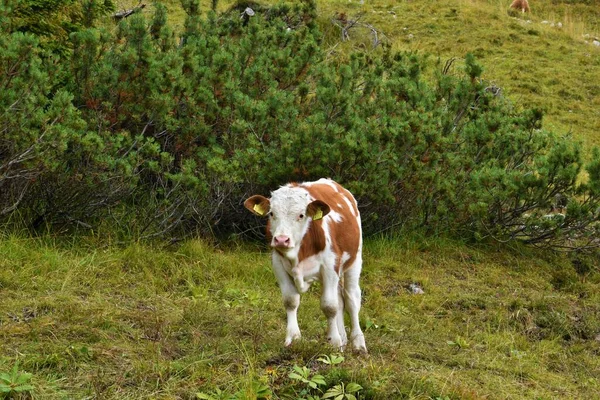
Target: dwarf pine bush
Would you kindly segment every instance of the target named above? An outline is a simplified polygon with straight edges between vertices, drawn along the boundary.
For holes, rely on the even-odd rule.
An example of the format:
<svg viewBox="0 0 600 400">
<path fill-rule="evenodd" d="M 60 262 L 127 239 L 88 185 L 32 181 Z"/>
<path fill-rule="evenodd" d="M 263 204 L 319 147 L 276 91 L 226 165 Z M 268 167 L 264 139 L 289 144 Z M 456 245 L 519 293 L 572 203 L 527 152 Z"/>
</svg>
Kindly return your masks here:
<svg viewBox="0 0 600 400">
<path fill-rule="evenodd" d="M 482 67 L 468 54 L 461 68 L 428 62 L 423 56 L 384 49 L 379 53 L 353 53 L 342 59 L 329 59 L 320 47 L 321 36 L 316 23 L 316 5 L 311 1 L 258 9 L 252 17 L 234 7 L 225 13 L 200 15 L 198 0 L 185 0 L 184 7 L 188 15 L 183 32 L 174 32 L 166 22 L 166 9 L 159 4 L 149 21 L 139 13 L 121 22 L 113 33 L 93 26 L 71 34 L 73 50 L 68 57 L 47 58 L 31 36 L 13 33 L 4 24 L 0 82 L 12 89 L 13 97 L 2 95 L 0 146 L 3 156 L 0 202 L 5 220 L 16 212 L 28 217 L 26 225 L 69 221 L 94 228 L 110 214 L 117 225 L 137 237 L 172 237 L 199 231 L 205 234 L 224 235 L 255 229 L 257 222 L 240 205 L 249 194 L 265 193 L 288 181 L 330 177 L 343 183 L 358 197 L 367 233 L 405 229 L 422 229 L 470 238 L 520 239 L 532 244 L 581 248 L 597 245 L 600 189 L 600 155 L 594 151 L 587 167 L 583 165 L 580 144 L 543 130 L 541 112 L 534 110 L 518 111 L 497 88 L 481 79 Z M 6 179 L 7 166 L 32 169 L 37 176 L 44 176 L 44 186 L 27 177 Z M 19 154 L 41 146 L 37 162 L 19 159 Z M 60 134 L 41 136 L 49 120 Z M 24 87 L 36 89 L 36 95 L 17 100 Z M 30 50 L 19 56 L 20 41 L 28 41 Z M 52 112 L 54 102 L 66 111 L 59 115 Z M 564 208 L 561 213 L 549 214 L 557 206 Z M 588 178 L 577 180 L 585 170 Z"/>
</svg>

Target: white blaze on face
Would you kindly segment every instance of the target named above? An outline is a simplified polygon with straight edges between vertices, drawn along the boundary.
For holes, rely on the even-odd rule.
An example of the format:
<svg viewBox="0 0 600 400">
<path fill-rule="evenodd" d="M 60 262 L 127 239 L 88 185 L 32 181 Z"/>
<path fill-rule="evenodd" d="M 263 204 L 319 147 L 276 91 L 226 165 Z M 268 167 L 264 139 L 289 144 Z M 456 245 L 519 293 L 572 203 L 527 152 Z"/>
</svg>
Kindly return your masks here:
<svg viewBox="0 0 600 400">
<path fill-rule="evenodd" d="M 286 186 L 272 192 L 270 202 L 270 232 L 272 236 L 271 242 L 271 246 L 284 250 L 290 250 L 299 246 L 309 226 L 309 219 L 306 214 L 308 205 L 311 201 L 309 194 L 306 190 L 299 188 Z"/>
</svg>

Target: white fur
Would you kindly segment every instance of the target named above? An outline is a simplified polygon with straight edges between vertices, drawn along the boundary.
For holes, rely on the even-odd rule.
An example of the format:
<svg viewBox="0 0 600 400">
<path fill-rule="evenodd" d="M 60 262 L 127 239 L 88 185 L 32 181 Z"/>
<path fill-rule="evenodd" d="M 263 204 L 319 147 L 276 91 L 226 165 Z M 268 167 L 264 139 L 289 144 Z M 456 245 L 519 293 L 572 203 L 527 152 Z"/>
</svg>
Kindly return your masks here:
<svg viewBox="0 0 600 400">
<path fill-rule="evenodd" d="M 355 211 L 355 209 L 352 204 L 350 200 L 345 196 L 343 196 L 344 201 L 346 202 L 347 206 L 352 213 L 352 215 L 356 216 L 357 215 Z"/>
</svg>

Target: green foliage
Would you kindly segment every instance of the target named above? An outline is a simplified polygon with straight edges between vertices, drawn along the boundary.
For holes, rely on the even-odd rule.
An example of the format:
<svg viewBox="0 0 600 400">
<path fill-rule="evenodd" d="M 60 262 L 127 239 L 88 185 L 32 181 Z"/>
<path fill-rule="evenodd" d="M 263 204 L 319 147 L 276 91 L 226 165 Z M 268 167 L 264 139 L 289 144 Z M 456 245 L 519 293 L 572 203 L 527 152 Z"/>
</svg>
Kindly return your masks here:
<svg viewBox="0 0 600 400">
<path fill-rule="evenodd" d="M 112 0 L 84 0 L 80 1 L 72 0 L 2 0 L 7 2 L 11 9 L 10 32 L 17 32 L 30 33 L 39 38 L 41 46 L 56 53 L 66 55 L 70 46 L 69 35 L 82 29 L 93 25 L 98 18 L 114 10 L 115 6 Z"/>
<path fill-rule="evenodd" d="M 101 128 L 88 130 L 89 123 L 74 104 L 74 95 L 61 85 L 65 65 L 56 57 L 50 55 L 38 46 L 38 40 L 30 34 L 14 33 L 10 34 L 1 32 L 0 57 L 0 84 L 3 88 L 0 97 L 0 108 L 4 111 L 0 116 L 0 153 L 1 157 L 0 170 L 0 217 L 9 218 L 17 213 L 27 226 L 34 229 L 77 224 L 87 228 L 98 210 L 105 210 L 133 192 L 137 184 L 141 166 L 148 166 L 159 157 L 158 147 L 142 136 L 135 137 L 127 132 L 109 132 Z"/>
<path fill-rule="evenodd" d="M 327 365 L 333 366 L 341 363 L 345 360 L 344 356 L 340 355 L 333 354 L 331 355 L 323 355 L 317 359 L 319 361 Z"/>
<path fill-rule="evenodd" d="M 362 390 L 362 386 L 356 383 L 351 383 L 346 384 L 342 383 L 331 388 L 327 390 L 327 392 L 320 398 L 324 399 L 347 400 L 356 400 L 358 392 Z"/>
<path fill-rule="evenodd" d="M 202 19 L 197 1 L 184 2 L 188 17 L 180 40 L 168 25 L 165 7 L 158 4 L 151 20 L 138 13 L 120 22 L 115 34 L 92 27 L 72 33 L 73 53 L 70 58 L 46 57 L 33 36 L 5 33 L 5 65 L 15 65 L 1 74 L 9 90 L 0 100 L 4 106 L 2 140 L 9 162 L 0 167 L 21 165 L 19 179 L 0 181 L 7 189 L 1 199 L 5 216 L 19 210 L 28 225 L 36 228 L 69 223 L 94 228 L 109 215 L 122 233 L 140 238 L 177 237 L 195 232 L 219 236 L 256 229 L 256 220 L 239 206 L 246 196 L 270 190 L 287 181 L 316 179 L 326 175 L 341 182 L 359 198 L 366 234 L 405 228 L 447 233 L 476 240 L 490 237 L 503 241 L 518 239 L 534 245 L 586 248 L 598 245 L 600 155 L 596 151 L 587 166 L 583 165 L 580 145 L 543 130 L 540 110 L 517 111 L 497 87 L 481 79 L 483 69 L 469 53 L 462 68 L 443 67 L 415 54 L 383 50 L 369 54 L 357 52 L 342 60 L 328 60 L 320 45 L 321 35 L 317 28 L 315 3 L 309 1 L 257 8 L 254 16 L 240 17 L 236 7 L 218 16 L 212 9 Z M 567 212 L 548 215 L 558 201 Z M 32 183 L 32 177 L 50 184 L 38 187 Z M 577 180 L 587 168 L 588 181 Z"/>
<path fill-rule="evenodd" d="M 33 374 L 18 371 L 18 364 L 17 362 L 9 373 L 0 373 L 0 398 L 4 399 L 13 397 L 14 395 L 25 394 L 30 392 L 35 388 L 29 383 Z"/>
<path fill-rule="evenodd" d="M 200 392 L 196 394 L 196 398 L 202 400 L 256 400 L 271 399 L 272 393 L 269 387 L 259 382 L 253 381 L 249 390 L 241 390 L 233 394 L 230 394 L 217 388 L 210 393 Z"/>
<path fill-rule="evenodd" d="M 288 375 L 290 379 L 298 381 L 303 383 L 307 385 L 311 389 L 316 389 L 320 386 L 326 385 L 326 383 L 323 376 L 319 374 L 311 374 L 310 369 L 305 366 L 300 367 L 295 364 L 292 372 Z"/>
</svg>

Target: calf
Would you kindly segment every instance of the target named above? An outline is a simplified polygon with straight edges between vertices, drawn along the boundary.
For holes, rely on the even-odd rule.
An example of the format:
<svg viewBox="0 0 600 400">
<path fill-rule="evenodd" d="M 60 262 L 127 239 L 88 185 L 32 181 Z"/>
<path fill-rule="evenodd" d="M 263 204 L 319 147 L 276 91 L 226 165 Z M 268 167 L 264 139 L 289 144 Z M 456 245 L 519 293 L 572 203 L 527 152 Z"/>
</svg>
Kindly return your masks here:
<svg viewBox="0 0 600 400">
<path fill-rule="evenodd" d="M 297 320 L 297 311 L 300 301 L 300 293 L 306 292 L 314 280 L 322 280 L 321 308 L 328 320 L 327 339 L 333 346 L 342 349 L 348 343 L 344 323 L 344 307 L 350 316 L 351 328 L 350 340 L 354 349 L 361 352 L 367 352 L 364 337 L 359 324 L 359 312 L 361 305 L 361 294 L 359 279 L 362 267 L 362 233 L 360 216 L 356 201 L 351 193 L 333 180 L 321 179 L 315 182 L 290 183 L 271 193 L 271 199 L 258 195 L 248 198 L 243 205 L 258 216 L 268 216 L 267 233 L 272 249 L 272 267 L 280 287 L 287 314 L 287 328 L 285 347 L 301 336 Z"/>
</svg>

